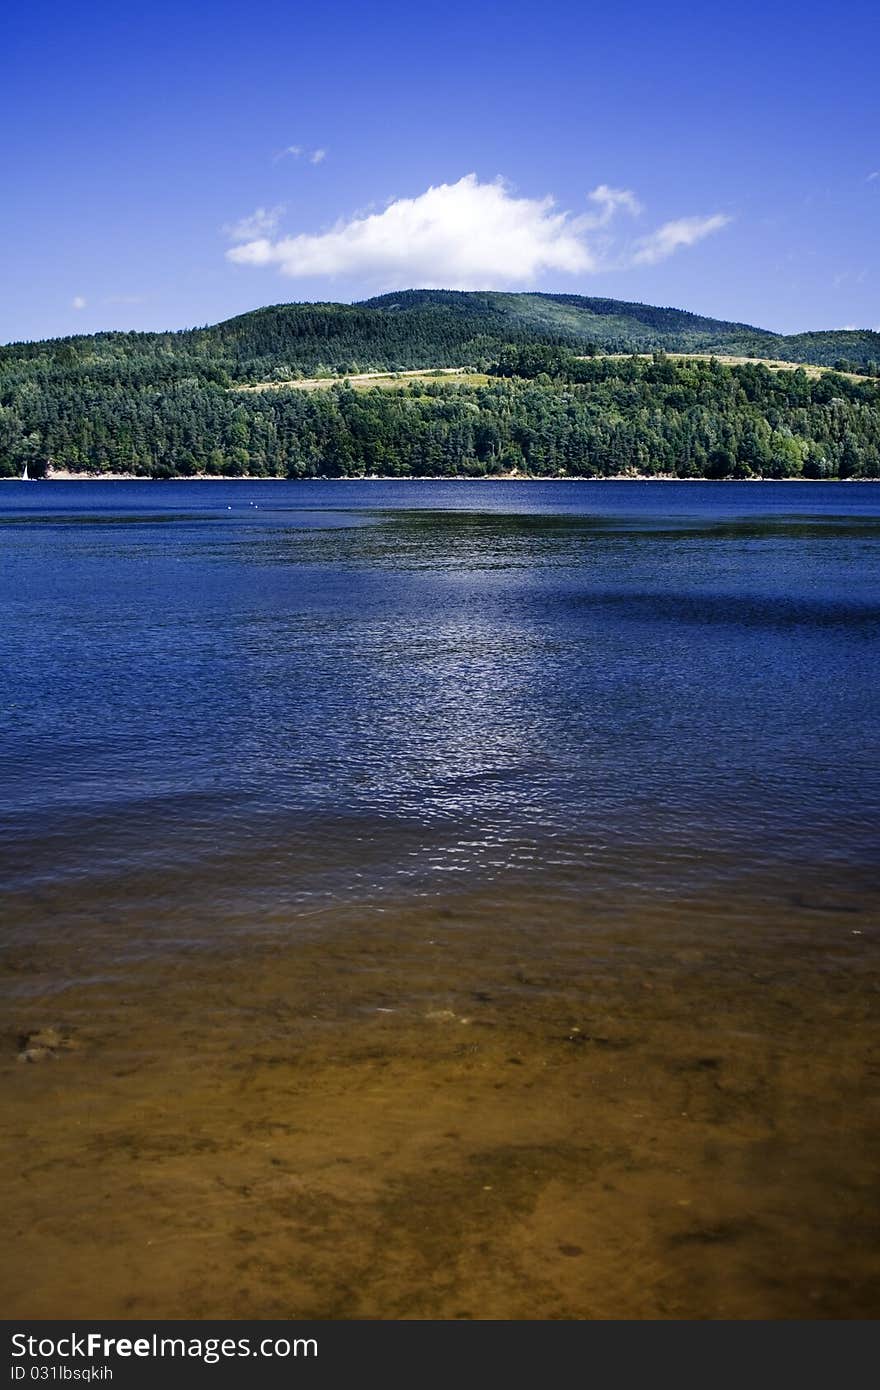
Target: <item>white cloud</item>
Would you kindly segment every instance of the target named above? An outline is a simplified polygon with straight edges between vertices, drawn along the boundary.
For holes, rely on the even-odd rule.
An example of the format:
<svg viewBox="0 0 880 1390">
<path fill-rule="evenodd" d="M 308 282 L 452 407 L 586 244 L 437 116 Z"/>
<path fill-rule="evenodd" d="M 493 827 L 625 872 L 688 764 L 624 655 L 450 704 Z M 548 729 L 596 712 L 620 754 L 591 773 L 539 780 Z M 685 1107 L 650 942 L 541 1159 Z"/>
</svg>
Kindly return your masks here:
<svg viewBox="0 0 880 1390">
<path fill-rule="evenodd" d="M 705 237 L 727 225 L 731 219 L 722 213 L 704 217 L 687 217 L 669 221 L 638 242 L 630 258 L 632 265 L 650 265 L 667 258 L 680 248 L 694 245 Z"/>
<path fill-rule="evenodd" d="M 297 159 L 305 157 L 309 163 L 317 165 L 325 159 L 327 154 L 326 149 L 318 148 L 310 151 L 299 145 L 292 144 L 277 152 L 273 157 L 273 163 L 288 156 Z"/>
<path fill-rule="evenodd" d="M 239 265 L 274 266 L 290 277 L 358 276 L 388 287 L 401 284 L 462 289 L 494 288 L 533 283 L 546 273 L 589 274 L 605 269 L 652 263 L 724 226 L 730 220 L 724 215 L 671 221 L 624 253 L 613 254 L 610 226 L 619 211 L 638 216 L 642 208 L 632 191 L 601 185 L 586 196 L 596 209 L 577 216 L 557 209 L 552 197 L 533 199 L 517 196 L 501 179 L 483 184 L 471 173 L 453 184 L 434 185 L 417 197 L 395 199 L 381 211 L 357 215 L 320 234 L 304 233 L 272 239 L 267 228 L 227 251 L 228 258 Z"/>
<path fill-rule="evenodd" d="M 880 170 L 870 172 L 867 177 L 866 181 L 870 182 L 875 180 L 880 179 Z"/>
<path fill-rule="evenodd" d="M 380 212 L 339 223 L 323 234 L 288 236 L 274 242 L 262 237 L 228 252 L 230 259 L 241 264 L 277 265 L 284 274 L 294 276 L 361 274 L 393 283 L 403 280 L 413 284 L 469 288 L 534 280 L 542 271 L 586 272 L 595 268 L 594 258 L 569 214 L 554 211 L 552 198 L 537 200 L 514 197 L 501 182 L 481 184 L 472 173 L 455 184 L 439 185 L 414 198 L 397 199 Z"/>
<path fill-rule="evenodd" d="M 232 241 L 249 241 L 267 235 L 276 230 L 281 216 L 285 210 L 283 204 L 270 209 L 259 207 L 251 214 L 235 223 L 225 225 L 223 231 Z"/>
<path fill-rule="evenodd" d="M 83 296 L 77 295 L 71 300 L 71 307 L 75 310 L 79 311 L 85 309 L 87 306 L 87 301 Z"/>
<path fill-rule="evenodd" d="M 600 211 L 596 219 L 597 225 L 604 225 L 611 221 L 618 209 L 624 209 L 634 216 L 638 216 L 642 212 L 642 207 L 635 195 L 629 190 L 615 189 L 602 184 L 588 194 L 588 198 L 599 206 Z"/>
</svg>

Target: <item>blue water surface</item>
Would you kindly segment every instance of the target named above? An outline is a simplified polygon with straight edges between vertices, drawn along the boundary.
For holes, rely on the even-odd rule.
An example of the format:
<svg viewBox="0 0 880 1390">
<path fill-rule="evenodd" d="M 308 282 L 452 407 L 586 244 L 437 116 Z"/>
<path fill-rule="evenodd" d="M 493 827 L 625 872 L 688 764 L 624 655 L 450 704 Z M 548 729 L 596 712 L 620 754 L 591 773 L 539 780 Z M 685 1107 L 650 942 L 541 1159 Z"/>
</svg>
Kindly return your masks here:
<svg viewBox="0 0 880 1390">
<path fill-rule="evenodd" d="M 149 901 L 180 925 L 192 903 L 219 921 L 233 900 L 259 911 L 303 908 L 321 893 L 346 901 L 453 895 L 489 883 L 564 893 L 731 894 L 758 878 L 785 902 L 804 892 L 838 898 L 875 881 L 880 782 L 877 761 L 880 491 L 875 485 L 763 483 L 241 482 L 45 482 L 1 484 L 0 885 L 12 930 L 40 931 L 40 902 L 62 918 L 112 900 L 119 907 Z"/>
</svg>

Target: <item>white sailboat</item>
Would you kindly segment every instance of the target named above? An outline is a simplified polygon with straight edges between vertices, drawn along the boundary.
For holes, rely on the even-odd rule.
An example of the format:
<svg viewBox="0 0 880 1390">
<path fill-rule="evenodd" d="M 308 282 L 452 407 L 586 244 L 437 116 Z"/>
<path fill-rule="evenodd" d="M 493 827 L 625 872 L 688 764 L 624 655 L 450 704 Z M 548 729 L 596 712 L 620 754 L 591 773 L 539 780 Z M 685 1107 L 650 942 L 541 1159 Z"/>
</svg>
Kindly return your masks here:
<svg viewBox="0 0 880 1390">
<path fill-rule="evenodd" d="M 21 481 L 28 481 L 31 479 L 29 477 L 27 463 L 25 463 L 23 469 L 21 477 Z"/>
</svg>

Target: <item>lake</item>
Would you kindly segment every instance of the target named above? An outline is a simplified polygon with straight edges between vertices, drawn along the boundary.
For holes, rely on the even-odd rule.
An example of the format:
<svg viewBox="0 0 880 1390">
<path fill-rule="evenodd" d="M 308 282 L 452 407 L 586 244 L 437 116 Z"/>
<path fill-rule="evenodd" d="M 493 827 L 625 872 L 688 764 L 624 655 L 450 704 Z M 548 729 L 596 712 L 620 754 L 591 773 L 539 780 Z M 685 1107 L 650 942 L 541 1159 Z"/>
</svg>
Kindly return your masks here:
<svg viewBox="0 0 880 1390">
<path fill-rule="evenodd" d="M 870 485 L 775 483 L 233 482 L 5 484 L 0 490 L 3 602 L 0 683 L 0 912 L 12 1131 L 7 1161 L 21 1177 L 22 1228 L 9 1316 L 852 1317 L 880 1311 L 877 1206 L 876 1041 L 879 767 L 877 755 L 880 491 Z M 48 1211 L 69 1210 L 47 1236 Z M 47 1161 L 29 1175 L 35 1145 Z"/>
</svg>

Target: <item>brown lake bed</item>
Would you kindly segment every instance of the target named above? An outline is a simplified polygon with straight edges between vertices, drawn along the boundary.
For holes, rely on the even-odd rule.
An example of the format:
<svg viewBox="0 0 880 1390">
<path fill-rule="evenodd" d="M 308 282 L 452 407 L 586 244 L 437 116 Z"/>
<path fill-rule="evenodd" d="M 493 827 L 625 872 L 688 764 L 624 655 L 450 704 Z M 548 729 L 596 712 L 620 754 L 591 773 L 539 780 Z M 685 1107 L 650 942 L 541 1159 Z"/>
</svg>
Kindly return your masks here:
<svg viewBox="0 0 880 1390">
<path fill-rule="evenodd" d="M 22 986 L 15 1006 L 18 1034 L 5 1040 L 3 1160 L 11 1220 L 1 1288 L 6 1316 L 38 1318 L 842 1318 L 876 1316 L 880 1302 L 878 1163 L 877 934 L 848 903 L 789 906 L 784 925 L 757 902 L 723 919 L 712 902 L 614 913 L 587 924 L 582 912 L 521 893 L 507 904 L 471 898 L 455 905 L 344 913 L 292 941 L 269 923 L 248 942 L 112 967 L 101 977 L 59 991 L 38 952 L 20 953 L 5 964 Z M 59 1046 L 36 1063 L 16 1060 L 29 1035 L 52 1026 Z"/>
</svg>

